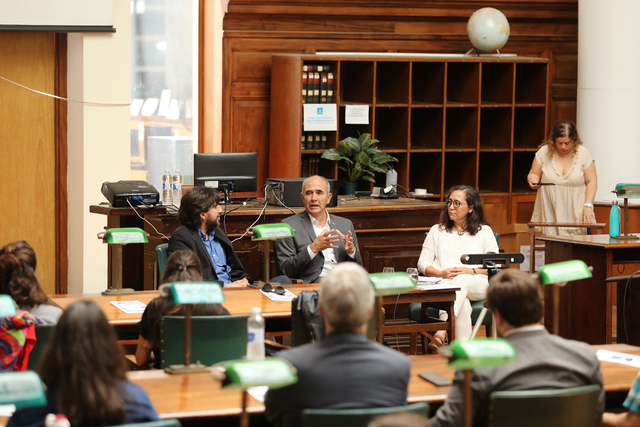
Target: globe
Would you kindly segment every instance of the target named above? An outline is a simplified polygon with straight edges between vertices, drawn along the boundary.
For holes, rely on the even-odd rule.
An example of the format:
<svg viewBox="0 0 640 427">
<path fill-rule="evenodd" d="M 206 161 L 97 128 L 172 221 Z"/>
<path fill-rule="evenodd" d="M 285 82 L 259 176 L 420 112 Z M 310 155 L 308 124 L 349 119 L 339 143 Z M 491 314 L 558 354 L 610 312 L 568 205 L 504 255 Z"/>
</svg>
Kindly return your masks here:
<svg viewBox="0 0 640 427">
<path fill-rule="evenodd" d="M 468 22 L 467 27 L 467 31 L 469 39 L 476 50 L 482 52 L 490 52 L 497 49 L 501 49 L 506 43 L 509 37 L 510 31 L 508 20 L 502 12 L 496 9 L 487 7 L 480 9 L 473 13 Z"/>
</svg>

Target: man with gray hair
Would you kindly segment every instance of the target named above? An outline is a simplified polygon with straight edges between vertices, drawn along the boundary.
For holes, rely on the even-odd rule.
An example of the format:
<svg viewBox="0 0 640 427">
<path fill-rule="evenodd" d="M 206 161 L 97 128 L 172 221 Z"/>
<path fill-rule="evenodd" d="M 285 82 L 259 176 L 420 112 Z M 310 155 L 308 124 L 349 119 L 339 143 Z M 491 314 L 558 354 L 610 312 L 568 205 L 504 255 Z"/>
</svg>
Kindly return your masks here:
<svg viewBox="0 0 640 427">
<path fill-rule="evenodd" d="M 351 261 L 363 265 L 353 224 L 350 220 L 334 215 L 329 215 L 326 206 L 332 198 L 328 181 L 323 177 L 316 175 L 304 179 L 301 196 L 306 210 L 281 221 L 290 225 L 295 231 L 295 236 L 291 238 L 279 239 L 274 242 L 274 248 L 280 273 L 292 278 L 302 279 L 304 283 L 317 283 L 319 278 L 323 277 L 340 262 Z"/>
<path fill-rule="evenodd" d="M 280 352 L 279 357 L 289 360 L 297 370 L 298 382 L 286 387 L 267 391 L 265 416 L 274 425 L 280 427 L 299 426 L 302 409 L 353 409 L 398 406 L 405 405 L 411 365 L 409 358 L 403 354 L 367 339 L 365 335 L 368 321 L 373 312 L 374 292 L 366 271 L 356 263 L 343 263 L 332 269 L 321 281 L 319 311 L 324 317 L 326 335 L 322 340 Z"/>
</svg>

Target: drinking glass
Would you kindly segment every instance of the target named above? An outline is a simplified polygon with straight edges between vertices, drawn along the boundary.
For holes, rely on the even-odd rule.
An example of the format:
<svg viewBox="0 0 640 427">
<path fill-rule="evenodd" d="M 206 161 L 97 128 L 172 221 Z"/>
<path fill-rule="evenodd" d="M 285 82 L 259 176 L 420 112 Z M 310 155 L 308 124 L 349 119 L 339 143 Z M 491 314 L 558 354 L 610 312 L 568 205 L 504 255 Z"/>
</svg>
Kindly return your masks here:
<svg viewBox="0 0 640 427">
<path fill-rule="evenodd" d="M 417 284 L 418 280 L 418 272 L 417 268 L 408 268 L 406 271 L 407 274 L 411 277 L 413 281 Z"/>
<path fill-rule="evenodd" d="M 383 267 L 383 273 L 394 273 L 394 268 L 392 267 Z"/>
</svg>

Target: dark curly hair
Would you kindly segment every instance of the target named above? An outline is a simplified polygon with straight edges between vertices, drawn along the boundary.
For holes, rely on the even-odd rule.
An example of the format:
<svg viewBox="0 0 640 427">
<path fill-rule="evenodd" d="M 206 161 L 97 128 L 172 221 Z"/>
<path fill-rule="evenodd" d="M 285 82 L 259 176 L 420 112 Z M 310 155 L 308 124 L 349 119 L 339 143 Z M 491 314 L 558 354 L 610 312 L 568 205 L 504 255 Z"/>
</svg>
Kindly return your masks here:
<svg viewBox="0 0 640 427">
<path fill-rule="evenodd" d="M 455 191 L 464 191 L 467 204 L 474 208 L 468 213 L 462 228 L 466 229 L 473 237 L 480 230 L 482 225 L 489 225 L 484 216 L 484 212 L 481 200 L 478 191 L 472 187 L 464 185 L 457 185 L 450 188 L 446 196 L 445 200 L 450 198 L 451 194 Z M 451 233 L 454 223 L 450 218 L 448 212 L 448 208 L 446 202 L 441 212 L 440 219 L 440 227 Z"/>
<path fill-rule="evenodd" d="M 37 264 L 35 252 L 31 246 L 25 240 L 19 240 L 8 244 L 0 249 L 0 293 L 11 296 L 19 307 L 29 307 L 47 303 L 48 298 L 42 287 L 39 277 L 36 271 L 36 264 Z"/>
<path fill-rule="evenodd" d="M 210 187 L 196 186 L 185 193 L 181 200 L 178 216 L 180 223 L 191 229 L 197 229 L 201 226 L 202 220 L 199 215 L 206 212 L 213 207 L 218 205 L 221 199 L 217 190 Z"/>
</svg>

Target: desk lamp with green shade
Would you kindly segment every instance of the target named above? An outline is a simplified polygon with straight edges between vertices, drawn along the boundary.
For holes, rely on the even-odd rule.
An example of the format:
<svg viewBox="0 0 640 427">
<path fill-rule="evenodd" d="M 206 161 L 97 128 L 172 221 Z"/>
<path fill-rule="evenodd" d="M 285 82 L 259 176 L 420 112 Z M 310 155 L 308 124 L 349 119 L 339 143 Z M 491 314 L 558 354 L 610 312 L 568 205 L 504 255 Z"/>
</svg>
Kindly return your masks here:
<svg viewBox="0 0 640 427">
<path fill-rule="evenodd" d="M 628 229 L 628 198 L 636 199 L 640 198 L 640 184 L 636 184 L 618 183 L 612 193 L 616 194 L 618 198 L 624 198 L 623 223 L 624 221 L 624 235 L 619 235 L 613 239 L 628 240 L 640 239 L 640 236 L 629 234 Z"/>
<path fill-rule="evenodd" d="M 240 427 L 248 427 L 249 423 L 249 415 L 247 411 L 247 406 L 248 394 L 247 389 L 252 387 L 267 386 L 270 388 L 280 388 L 294 383 L 298 381 L 295 368 L 286 360 L 279 358 L 268 358 L 263 360 L 250 361 L 246 360 L 237 360 L 223 363 L 218 366 L 224 366 L 224 371 L 219 371 L 215 369 L 212 373 L 214 377 L 222 381 L 222 387 L 228 389 L 240 389 L 243 391 L 242 398 L 242 411 L 240 421 Z"/>
<path fill-rule="evenodd" d="M 282 223 L 277 223 L 273 224 L 261 224 L 248 229 L 253 241 L 264 241 L 263 264 L 264 283 L 259 282 L 255 284 L 258 287 L 262 287 L 262 285 L 269 283 L 270 269 L 269 255 L 270 247 L 270 241 L 285 238 L 294 237 L 295 233 L 290 225 Z"/>
<path fill-rule="evenodd" d="M 570 281 L 580 280 L 592 277 L 591 268 L 586 265 L 582 260 L 571 260 L 562 262 L 544 265 L 535 275 L 541 285 L 553 285 L 553 309 L 554 313 L 553 324 L 553 334 L 558 335 L 559 331 L 559 289 L 564 286 Z"/>
<path fill-rule="evenodd" d="M 186 306 L 185 321 L 185 353 L 183 365 L 171 365 L 164 370 L 170 374 L 183 374 L 206 371 L 208 367 L 199 363 L 191 364 L 191 326 L 192 308 L 193 304 L 207 304 L 222 303 L 226 300 L 219 284 L 207 282 L 176 282 L 168 285 L 161 286 L 160 291 L 160 295 L 166 297 L 168 302 L 182 304 Z"/>
<path fill-rule="evenodd" d="M 122 288 L 122 259 L 123 261 L 122 249 L 123 245 L 128 244 L 148 243 L 147 233 L 139 228 L 132 227 L 130 228 L 112 228 L 98 234 L 98 238 L 103 240 L 103 243 L 117 245 L 117 270 L 116 277 L 112 279 L 112 287 L 101 293 L 104 295 L 113 295 L 134 294 L 135 290 L 128 288 Z"/>
<path fill-rule="evenodd" d="M 464 405 L 464 427 L 471 427 L 473 422 L 472 397 L 472 378 L 473 370 L 477 368 L 500 366 L 516 358 L 518 353 L 510 342 L 501 338 L 491 339 L 454 340 L 451 345 L 439 348 L 439 353 L 443 355 L 449 359 L 449 366 L 464 371 L 464 391 L 463 395 Z"/>
<path fill-rule="evenodd" d="M 390 295 L 397 295 L 408 292 L 414 289 L 417 285 L 407 273 L 398 272 L 400 273 L 375 273 L 368 275 L 372 284 L 376 298 L 375 308 L 377 319 L 377 341 L 383 344 L 383 312 L 382 308 L 383 296 Z"/>
</svg>

